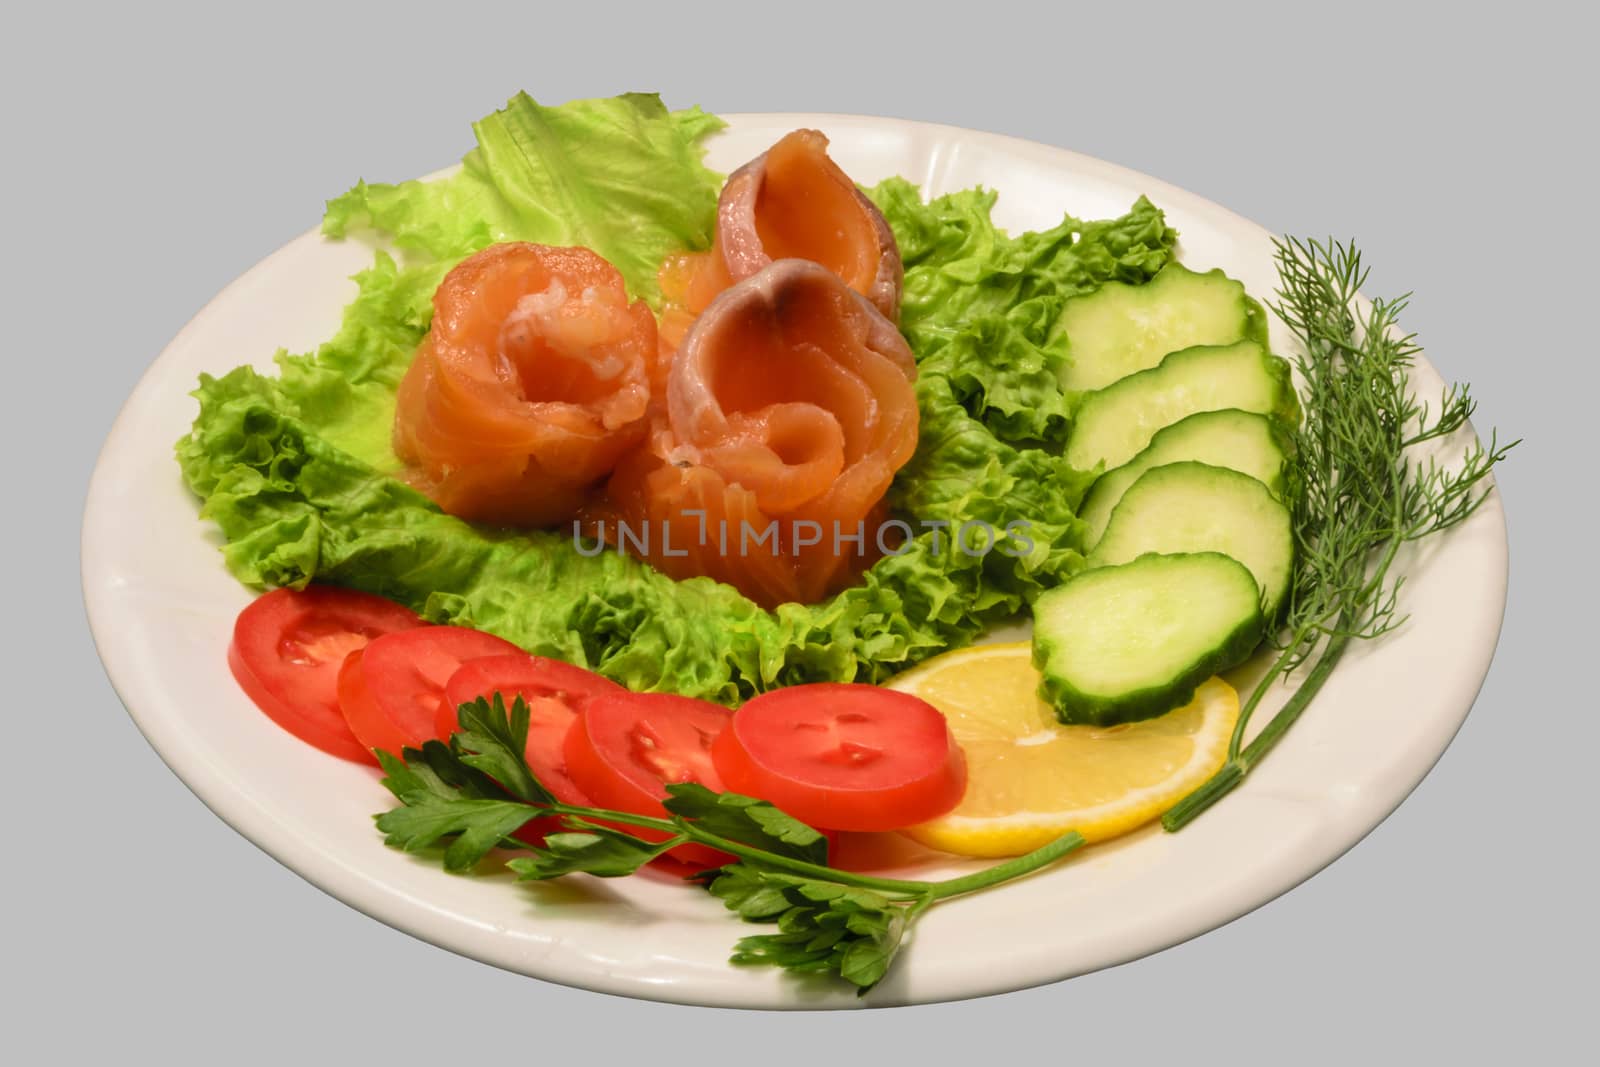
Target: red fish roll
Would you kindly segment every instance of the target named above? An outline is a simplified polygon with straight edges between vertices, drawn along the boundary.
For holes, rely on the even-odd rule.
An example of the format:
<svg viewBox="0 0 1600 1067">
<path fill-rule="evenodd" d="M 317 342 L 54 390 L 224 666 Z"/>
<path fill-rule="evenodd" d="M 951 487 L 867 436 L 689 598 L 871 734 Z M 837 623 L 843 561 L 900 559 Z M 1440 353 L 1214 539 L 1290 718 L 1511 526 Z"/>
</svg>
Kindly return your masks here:
<svg viewBox="0 0 1600 1067">
<path fill-rule="evenodd" d="M 808 259 L 830 269 L 892 322 L 897 321 L 903 282 L 903 266 L 897 243 L 884 217 L 827 153 L 828 138 L 817 130 L 801 129 L 788 134 L 767 151 L 731 174 L 719 199 L 715 245 L 710 251 L 672 256 L 663 265 L 659 277 L 666 302 L 661 322 L 663 345 L 676 348 L 693 319 L 723 290 L 784 258 Z"/>
<path fill-rule="evenodd" d="M 665 423 L 642 450 L 621 466 L 608 487 L 615 516 L 650 539 L 609 537 L 675 577 L 709 576 L 733 585 L 761 604 L 818 600 L 850 580 L 873 554 L 882 499 L 894 475 L 915 450 L 918 423 L 912 354 L 895 326 L 832 271 L 810 260 L 780 259 L 726 290 L 700 315 L 683 340 L 669 372 Z"/>
<path fill-rule="evenodd" d="M 550 526 L 573 518 L 591 491 L 645 438 L 650 401 L 663 383 L 655 320 L 644 302 L 629 302 L 622 278 L 612 265 L 588 249 L 509 243 L 490 246 L 454 267 L 434 293 L 434 321 L 399 389 L 393 440 L 397 455 L 412 467 L 412 480 L 448 512 L 470 520 L 521 526 Z"/>
</svg>

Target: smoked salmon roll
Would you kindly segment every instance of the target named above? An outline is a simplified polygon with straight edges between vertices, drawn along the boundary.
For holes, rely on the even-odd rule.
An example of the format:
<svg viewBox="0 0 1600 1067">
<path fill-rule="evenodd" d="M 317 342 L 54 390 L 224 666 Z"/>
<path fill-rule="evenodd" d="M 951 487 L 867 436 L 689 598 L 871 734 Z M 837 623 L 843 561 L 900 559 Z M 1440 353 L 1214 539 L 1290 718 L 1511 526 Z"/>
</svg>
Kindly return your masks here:
<svg viewBox="0 0 1600 1067">
<path fill-rule="evenodd" d="M 903 265 L 896 240 L 883 215 L 827 154 L 828 138 L 818 130 L 800 129 L 787 135 L 766 152 L 733 172 L 719 197 L 715 245 L 710 251 L 669 257 L 659 273 L 665 304 L 661 334 L 669 349 L 679 343 L 689 324 L 724 289 L 761 271 L 778 259 L 797 258 L 815 261 L 839 276 L 848 286 L 868 299 L 891 322 L 897 321 L 903 282 Z"/>
<path fill-rule="evenodd" d="M 619 271 L 591 250 L 520 243 L 495 244 L 464 260 L 447 275 L 434 295 L 434 320 L 399 388 L 393 438 L 396 454 L 411 467 L 411 480 L 450 513 L 469 520 L 517 526 L 549 526 L 573 519 L 591 492 L 646 435 L 651 401 L 664 383 L 655 318 L 642 300 L 630 303 Z"/>
<path fill-rule="evenodd" d="M 665 419 L 644 448 L 624 462 L 608 485 L 612 513 L 624 524 L 604 535 L 676 578 L 706 575 L 728 583 L 763 605 L 815 601 L 847 583 L 876 553 L 881 502 L 893 476 L 915 451 L 918 421 L 912 353 L 894 324 L 832 270 L 812 260 L 778 259 L 716 297 L 688 330 L 667 374 Z"/>
</svg>

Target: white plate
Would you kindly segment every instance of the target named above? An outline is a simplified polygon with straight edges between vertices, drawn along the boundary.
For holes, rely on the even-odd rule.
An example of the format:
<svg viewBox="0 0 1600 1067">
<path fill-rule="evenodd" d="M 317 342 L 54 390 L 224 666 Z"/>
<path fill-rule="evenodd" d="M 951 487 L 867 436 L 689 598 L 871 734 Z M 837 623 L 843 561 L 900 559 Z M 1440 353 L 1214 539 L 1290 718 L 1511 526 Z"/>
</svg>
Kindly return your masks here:
<svg viewBox="0 0 1600 1067">
<path fill-rule="evenodd" d="M 224 290 L 186 326 L 138 383 L 108 437 L 91 482 L 83 529 L 83 579 L 90 622 L 110 679 L 141 729 L 173 770 L 224 820 L 303 877 L 370 916 L 445 948 L 515 971 L 566 984 L 651 999 L 755 1007 L 854 1006 L 850 991 L 800 982 L 773 970 L 734 968 L 725 962 L 735 938 L 758 930 L 740 923 L 704 892 L 646 877 L 519 887 L 505 877 L 459 877 L 382 845 L 369 816 L 391 805 L 374 773 L 301 744 L 253 708 L 229 675 L 224 656 L 233 618 L 252 596 L 222 568 L 217 535 L 181 482 L 171 447 L 193 419 L 195 377 L 250 362 L 266 370 L 277 347 L 306 351 L 331 335 L 371 252 L 357 243 L 329 243 L 313 231 L 287 244 Z M 888 978 L 863 1002 L 872 1005 L 933 1001 L 1000 992 L 1081 974 L 1169 947 L 1242 915 L 1319 871 L 1377 825 L 1415 787 L 1448 745 L 1474 700 L 1494 651 L 1506 596 L 1508 550 L 1498 497 L 1464 526 L 1404 557 L 1406 627 L 1376 644 L 1352 649 L 1306 717 L 1241 788 L 1180 835 L 1148 829 L 1027 880 L 940 905 L 927 913 Z M 1012 230 L 1053 225 L 1064 211 L 1089 218 L 1119 215 L 1140 192 L 1162 207 L 1181 234 L 1180 256 L 1192 268 L 1222 267 L 1260 297 L 1273 292 L 1270 237 L 1262 228 L 1189 193 L 1130 171 L 1055 148 L 955 128 L 874 118 L 795 114 L 735 116 L 710 145 L 709 164 L 728 172 L 798 125 L 824 129 L 841 166 L 864 183 L 900 173 L 933 195 L 981 184 L 1002 192 L 995 220 Z M 1424 362 L 1414 377 L 1422 395 L 1436 395 L 1441 380 Z M 1273 347 L 1287 352 L 1290 339 L 1278 332 Z"/>
</svg>

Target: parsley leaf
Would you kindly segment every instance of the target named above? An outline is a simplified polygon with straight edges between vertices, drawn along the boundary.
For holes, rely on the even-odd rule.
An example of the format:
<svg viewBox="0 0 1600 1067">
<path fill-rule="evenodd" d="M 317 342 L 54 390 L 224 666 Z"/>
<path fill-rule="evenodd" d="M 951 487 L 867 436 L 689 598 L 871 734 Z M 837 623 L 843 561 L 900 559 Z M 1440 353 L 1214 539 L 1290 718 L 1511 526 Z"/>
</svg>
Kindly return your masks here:
<svg viewBox="0 0 1600 1067">
<path fill-rule="evenodd" d="M 667 810 L 718 836 L 770 852 L 821 865 L 828 863 L 828 845 L 826 837 L 816 830 L 765 801 L 735 793 L 717 793 L 697 783 L 669 783 L 666 787 L 670 796 L 663 802 Z"/>
<path fill-rule="evenodd" d="M 827 867 L 827 840 L 822 834 L 767 802 L 690 783 L 667 785 L 666 818 L 562 803 L 539 781 L 524 756 L 530 708 L 518 697 L 509 710 L 499 696 L 459 707 L 460 728 L 447 745 L 433 739 L 396 757 L 379 751 L 385 784 L 401 805 L 374 818 L 389 845 L 411 851 L 426 850 L 449 838 L 442 859 L 448 871 L 467 872 L 498 846 L 521 850 L 505 864 L 523 880 L 548 880 L 579 872 L 603 878 L 626 876 L 680 844 L 691 842 L 738 851 L 739 859 L 693 877 L 744 921 L 774 925 L 777 931 L 741 938 L 730 960 L 737 964 L 778 966 L 796 973 L 833 975 L 855 985 L 863 995 L 884 977 L 916 916 L 933 902 L 1021 877 L 1056 861 L 1084 842 L 1071 833 L 1035 852 L 962 877 L 936 882 L 885 878 Z M 532 819 L 557 815 L 567 827 L 534 846 L 510 836 Z"/>
<path fill-rule="evenodd" d="M 537 779 L 526 762 L 525 751 L 530 711 L 525 701 L 519 697 L 515 699 L 509 713 L 500 694 L 495 692 L 491 702 L 481 697 L 469 704 L 462 704 L 458 710 L 458 720 L 462 729 L 452 737 L 451 748 L 460 755 L 461 762 L 490 776 L 514 796 L 529 803 L 548 804 L 555 799 Z"/>
<path fill-rule="evenodd" d="M 376 825 L 385 835 L 386 844 L 408 851 L 419 851 L 431 847 L 447 836 L 455 836 L 442 857 L 447 870 L 458 873 L 469 870 L 491 851 L 538 814 L 538 809 L 515 801 L 488 798 L 451 785 L 424 759 L 408 765 L 386 752 L 377 753 L 386 775 L 382 783 L 402 801 L 402 806 L 377 816 Z M 419 750 L 407 749 L 414 756 L 423 756 Z"/>
<path fill-rule="evenodd" d="M 800 878 L 747 862 L 727 868 L 707 888 L 747 921 L 776 923 L 779 933 L 747 936 L 738 942 L 731 962 L 742 965 L 776 965 L 797 973 L 835 974 L 856 985 L 863 995 L 882 979 L 900 947 L 908 922 L 916 907 L 911 900 L 896 899 L 876 891 L 824 880 Z M 919 905 L 931 901 L 930 896 L 915 899 Z"/>
<path fill-rule="evenodd" d="M 546 835 L 544 846 L 531 848 L 528 855 L 515 857 L 507 862 L 507 867 L 519 874 L 523 880 L 545 880 L 580 872 L 602 877 L 618 877 L 632 874 L 644 865 L 680 843 L 682 839 L 671 839 L 661 842 L 650 842 L 627 833 L 581 820 L 568 820 L 582 826 L 581 830 Z"/>
</svg>

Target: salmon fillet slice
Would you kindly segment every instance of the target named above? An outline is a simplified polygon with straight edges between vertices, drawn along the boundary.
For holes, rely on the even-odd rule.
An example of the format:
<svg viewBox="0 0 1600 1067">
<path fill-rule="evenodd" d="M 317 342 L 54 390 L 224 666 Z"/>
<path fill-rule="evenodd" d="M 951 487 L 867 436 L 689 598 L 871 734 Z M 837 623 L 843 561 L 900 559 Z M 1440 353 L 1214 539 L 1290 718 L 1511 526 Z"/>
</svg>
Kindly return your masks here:
<svg viewBox="0 0 1600 1067">
<path fill-rule="evenodd" d="M 896 241 L 883 215 L 827 154 L 828 138 L 818 130 L 801 129 L 791 132 L 764 153 L 731 174 L 719 198 L 716 238 L 712 250 L 668 257 L 658 275 L 666 304 L 661 325 L 663 342 L 670 351 L 680 344 L 691 322 L 722 291 L 782 258 L 810 259 L 829 269 L 892 321 L 897 321 L 904 270 Z"/>
<path fill-rule="evenodd" d="M 589 494 L 646 435 L 650 402 L 664 384 L 655 319 L 643 301 L 629 303 L 621 276 L 608 262 L 588 249 L 505 242 L 468 257 L 445 277 L 435 294 L 433 323 L 398 390 L 393 439 L 396 454 L 410 466 L 410 479 L 448 512 L 473 521 L 522 526 L 546 526 L 573 519 Z"/>
<path fill-rule="evenodd" d="M 607 485 L 613 520 L 649 535 L 648 543 L 615 527 L 607 537 L 676 578 L 706 575 L 731 584 L 761 604 L 818 600 L 851 580 L 875 556 L 882 498 L 896 472 L 916 449 L 918 412 L 912 385 L 915 370 L 912 353 L 894 325 L 830 269 L 813 261 L 781 258 L 725 290 L 693 321 L 667 373 L 666 408 L 646 446 L 625 461 Z"/>
</svg>

